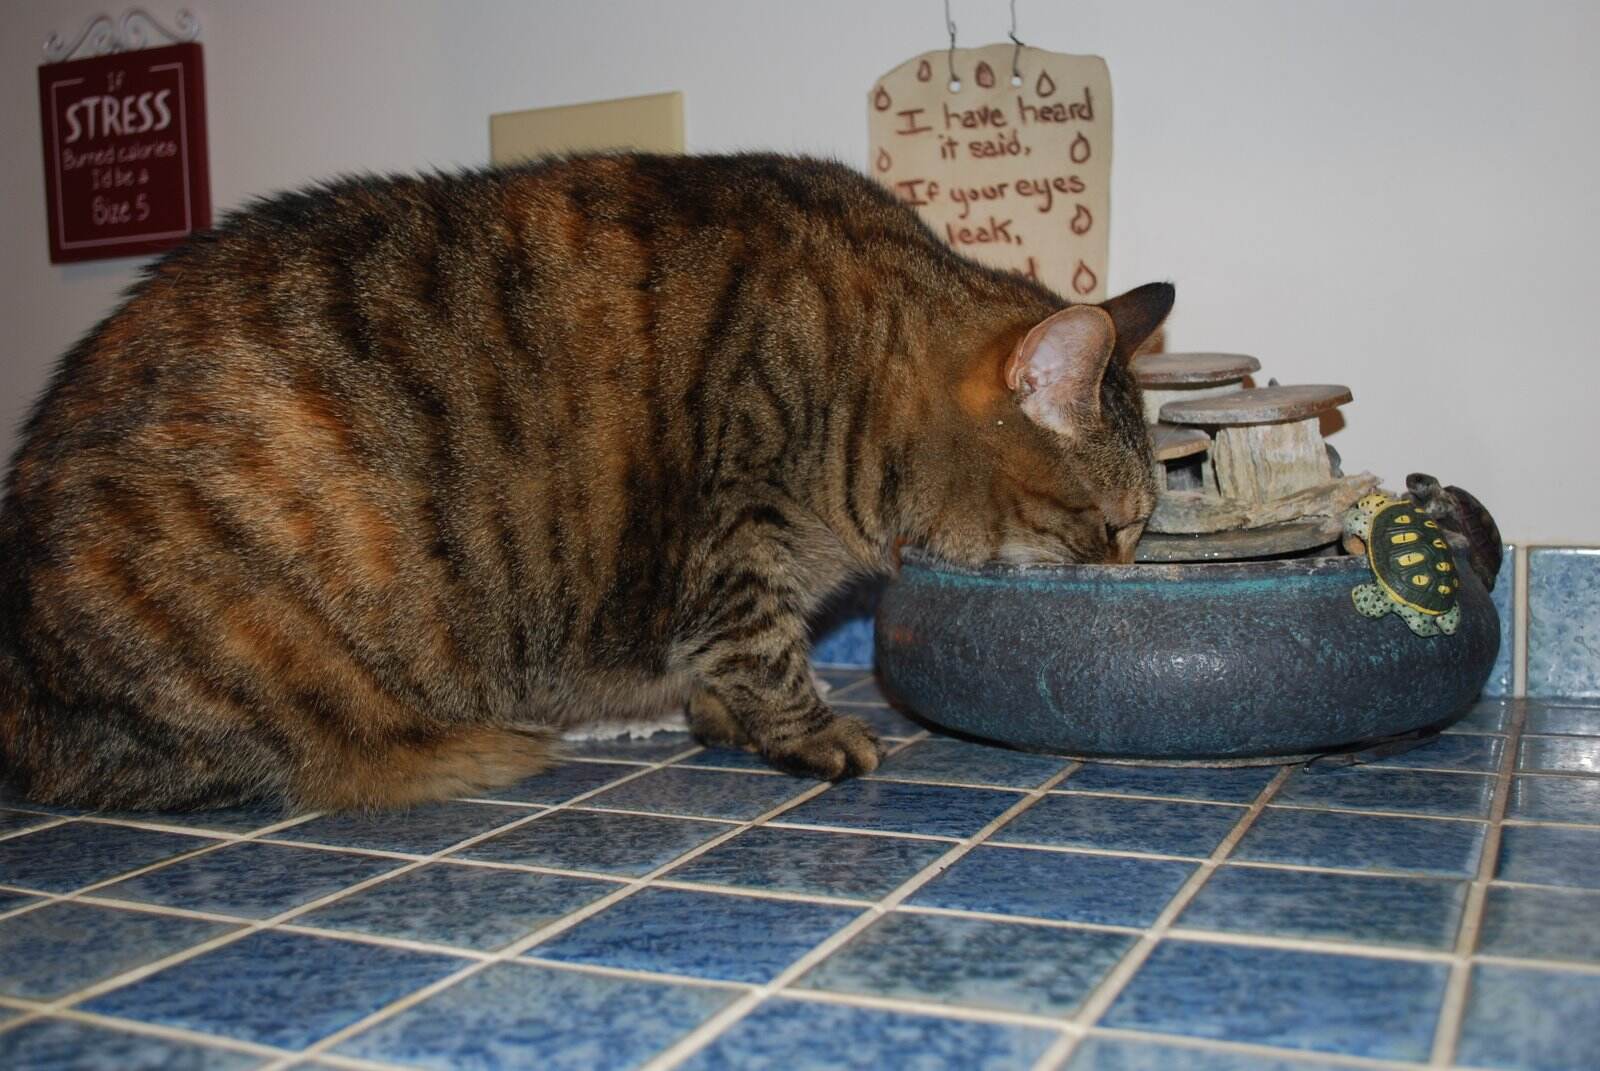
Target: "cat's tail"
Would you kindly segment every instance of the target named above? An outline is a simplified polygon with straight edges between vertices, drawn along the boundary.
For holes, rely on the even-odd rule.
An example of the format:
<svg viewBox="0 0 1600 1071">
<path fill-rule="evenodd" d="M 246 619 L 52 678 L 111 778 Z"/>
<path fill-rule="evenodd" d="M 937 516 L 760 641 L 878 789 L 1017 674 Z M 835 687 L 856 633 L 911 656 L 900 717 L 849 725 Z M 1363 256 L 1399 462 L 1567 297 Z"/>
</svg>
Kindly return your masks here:
<svg viewBox="0 0 1600 1071">
<path fill-rule="evenodd" d="M 421 740 L 415 737 L 381 748 L 371 746 L 338 748 L 311 761 L 295 775 L 287 793 L 292 803 L 300 809 L 337 810 L 352 809 L 371 810 L 404 807 L 431 801 L 481 795 L 490 790 L 501 788 L 547 769 L 554 760 L 554 734 L 540 730 L 477 725 L 467 725 L 438 731 Z"/>
</svg>

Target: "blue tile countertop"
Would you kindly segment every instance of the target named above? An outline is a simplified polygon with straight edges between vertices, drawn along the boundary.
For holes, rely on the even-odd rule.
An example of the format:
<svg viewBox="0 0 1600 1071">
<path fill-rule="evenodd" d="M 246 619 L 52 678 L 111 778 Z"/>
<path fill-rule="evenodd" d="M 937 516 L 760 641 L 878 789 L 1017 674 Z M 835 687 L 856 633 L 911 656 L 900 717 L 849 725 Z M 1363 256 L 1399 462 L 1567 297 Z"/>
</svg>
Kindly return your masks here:
<svg viewBox="0 0 1600 1071">
<path fill-rule="evenodd" d="M 700 750 L 683 734 L 584 746 L 567 766 L 500 793 L 389 816 L 285 816 L 246 808 L 210 815 L 74 815 L 0 799 L 0 1068 L 255 1068 L 830 1069 L 1050 1071 L 1312 1071 L 1337 1067 L 1596 1071 L 1600 1060 L 1600 703 L 1579 699 L 1487 700 L 1438 743 L 1367 767 L 1336 769 L 1185 769 L 1082 764 L 940 738 L 887 707 L 864 671 L 830 671 L 834 701 L 885 726 L 893 752 L 874 777 L 832 786 L 771 773 L 741 754 Z"/>
</svg>

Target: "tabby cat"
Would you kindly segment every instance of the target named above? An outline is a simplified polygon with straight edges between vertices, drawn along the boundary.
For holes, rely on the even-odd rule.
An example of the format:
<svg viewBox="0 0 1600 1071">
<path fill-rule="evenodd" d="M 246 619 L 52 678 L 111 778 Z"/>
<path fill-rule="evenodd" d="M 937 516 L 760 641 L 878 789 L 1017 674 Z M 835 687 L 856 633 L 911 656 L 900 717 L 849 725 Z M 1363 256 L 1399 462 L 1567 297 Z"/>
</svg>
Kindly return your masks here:
<svg viewBox="0 0 1600 1071">
<path fill-rule="evenodd" d="M 1154 283 L 1102 304 L 1071 306 L 1040 285 L 957 256 L 887 191 L 844 165 L 769 155 L 686 157 L 618 155 L 564 159 L 463 175 L 349 180 L 258 202 L 156 262 L 122 305 L 67 354 L 27 422 L 0 512 L 0 763 L 19 792 L 44 803 L 125 808 L 199 809 L 266 797 L 296 808 L 383 807 L 476 792 L 540 771 L 560 730 L 687 707 L 700 740 L 754 749 L 778 769 L 826 779 L 873 771 L 880 746 L 863 722 L 829 712 L 807 673 L 807 614 L 851 576 L 891 569 L 901 543 L 963 562 L 1127 561 L 1153 504 L 1152 457 L 1127 359 L 1168 314 L 1174 290 Z"/>
</svg>

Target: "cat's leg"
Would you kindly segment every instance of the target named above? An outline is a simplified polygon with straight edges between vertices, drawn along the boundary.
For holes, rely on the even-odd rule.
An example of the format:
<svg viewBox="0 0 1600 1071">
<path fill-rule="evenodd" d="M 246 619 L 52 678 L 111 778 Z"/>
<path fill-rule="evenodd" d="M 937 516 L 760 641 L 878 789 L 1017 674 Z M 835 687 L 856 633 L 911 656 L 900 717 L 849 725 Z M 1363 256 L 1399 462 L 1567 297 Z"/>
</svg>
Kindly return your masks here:
<svg viewBox="0 0 1600 1071">
<path fill-rule="evenodd" d="M 882 748 L 875 734 L 861 719 L 834 714 L 816 694 L 805 672 L 803 652 L 798 685 L 792 671 L 758 669 L 753 662 L 746 670 L 725 670 L 706 683 L 711 700 L 721 711 L 716 729 L 723 734 L 720 738 L 701 736 L 702 743 L 717 743 L 756 750 L 775 768 L 797 775 L 831 780 L 871 773 L 881 761 Z M 691 720 L 691 726 L 700 737 L 700 728 Z"/>
<path fill-rule="evenodd" d="M 791 549 L 803 541 L 795 525 L 775 532 L 767 529 L 783 524 L 788 511 L 746 510 L 747 531 L 725 534 L 718 568 L 705 588 L 716 595 L 700 612 L 691 661 L 706 698 L 699 700 L 699 724 L 691 726 L 711 738 L 753 748 L 778 770 L 830 780 L 869 773 L 877 767 L 883 751 L 875 735 L 861 719 L 834 714 L 818 695 L 810 670 L 806 614 L 818 597 Z"/>
<path fill-rule="evenodd" d="M 302 809 L 383 809 L 472 795 L 511 784 L 547 769 L 552 763 L 552 735 L 542 732 L 487 726 L 461 726 L 417 740 L 398 741 L 387 745 L 345 746 L 300 769 L 289 792 L 295 805 Z"/>
<path fill-rule="evenodd" d="M 711 692 L 702 690 L 692 696 L 687 707 L 687 719 L 691 733 L 697 742 L 705 746 L 754 750 L 755 746 L 738 722 L 719 698 Z"/>
</svg>

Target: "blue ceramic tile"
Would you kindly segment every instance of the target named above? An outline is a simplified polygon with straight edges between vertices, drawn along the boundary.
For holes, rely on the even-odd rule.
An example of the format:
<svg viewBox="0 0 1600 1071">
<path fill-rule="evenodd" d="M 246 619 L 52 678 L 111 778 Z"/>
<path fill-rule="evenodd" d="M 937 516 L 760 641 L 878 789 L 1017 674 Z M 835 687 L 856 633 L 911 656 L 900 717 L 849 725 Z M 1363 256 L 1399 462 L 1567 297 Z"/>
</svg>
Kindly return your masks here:
<svg viewBox="0 0 1600 1071">
<path fill-rule="evenodd" d="M 464 840 L 528 817 L 529 810 L 490 804 L 450 801 L 420 806 L 409 810 L 374 813 L 346 812 L 326 815 L 272 835 L 273 839 L 301 841 L 336 846 L 432 855 Z"/>
<path fill-rule="evenodd" d="M 1427 1060 L 1448 974 L 1447 965 L 1263 948 L 1167 941 L 1158 946 L 1101 1019 L 1101 1025 L 1378 1058 Z"/>
<path fill-rule="evenodd" d="M 62 893 L 202 847 L 217 843 L 213 840 L 128 827 L 81 822 L 72 822 L 0 841 L 0 883 Z"/>
<path fill-rule="evenodd" d="M 1500 624 L 1500 644 L 1496 660 L 1483 690 L 1485 696 L 1507 696 L 1513 693 L 1514 675 L 1513 664 L 1516 626 L 1515 567 L 1517 547 L 1513 544 L 1504 544 L 1501 564 L 1491 596 Z"/>
<path fill-rule="evenodd" d="M 1445 734 L 1428 743 L 1371 764 L 1380 767 L 1497 773 L 1504 748 L 1504 740 L 1497 736 L 1487 735 Z"/>
<path fill-rule="evenodd" d="M 992 837 L 995 841 L 1207 857 L 1247 812 L 1240 806 L 1063 794 L 1048 796 L 1004 826 Z"/>
<path fill-rule="evenodd" d="M 187 1042 L 147 1036 L 74 1021 L 46 1018 L 27 1023 L 0 1036 L 0 1066 L 31 1071 L 84 1071 L 88 1069 L 112 1069 L 125 1071 L 235 1071 L 262 1066 L 264 1058 Z"/>
<path fill-rule="evenodd" d="M 1514 779 L 1507 813 L 1508 817 L 1535 820 L 1600 824 L 1600 779 L 1577 777 L 1543 776 L 1527 776 Z"/>
<path fill-rule="evenodd" d="M 1396 812 L 1455 817 L 1487 817 L 1493 796 L 1495 780 L 1483 774 L 1449 773 L 1353 766 L 1325 769 L 1304 769 L 1294 774 L 1273 800 L 1274 804 Z"/>
<path fill-rule="evenodd" d="M 1525 731 L 1532 734 L 1564 735 L 1590 737 L 1600 737 L 1600 705 L 1561 705 L 1530 701 Z"/>
<path fill-rule="evenodd" d="M 1065 768 L 1069 760 L 1016 751 L 948 738 L 936 738 L 916 742 L 890 756 L 879 768 L 874 777 L 916 781 L 937 781 L 968 785 L 990 785 L 1019 788 L 1034 788 Z"/>
<path fill-rule="evenodd" d="M 56 821 L 55 817 L 47 814 L 9 810 L 0 810 L 0 836 L 15 833 Z"/>
<path fill-rule="evenodd" d="M 455 853 L 463 858 L 640 877 L 730 829 L 727 825 L 700 821 L 568 810 L 556 812 L 490 838 Z"/>
<path fill-rule="evenodd" d="M 1461 1064 L 1532 1071 L 1593 1071 L 1600 1048 L 1600 1017 L 1594 1013 L 1600 1006 L 1600 976 L 1493 965 L 1475 965 L 1456 1058 Z"/>
<path fill-rule="evenodd" d="M 234 927 L 217 923 L 96 906 L 75 902 L 57 902 L 0 922 L 0 994 L 38 1000 L 50 1000 L 199 944 Z"/>
<path fill-rule="evenodd" d="M 459 1069 L 538 1068 L 542 1071 L 615 1071 L 636 1067 L 692 1030 L 739 994 L 721 987 L 679 985 L 604 976 L 514 962 L 492 965 L 337 1046 L 333 1051 L 355 1057 L 445 1071 Z"/>
<path fill-rule="evenodd" d="M 608 759 L 624 762 L 652 764 L 664 761 L 694 748 L 696 744 L 686 731 L 661 731 L 641 738 L 628 737 L 609 740 L 566 741 L 561 744 L 562 752 L 574 758 L 593 759 Z"/>
<path fill-rule="evenodd" d="M 1475 876 L 1486 827 L 1476 822 L 1376 816 L 1268 807 L 1258 818 L 1231 855 L 1237 860 L 1352 869 L 1371 869 L 1470 877 Z"/>
<path fill-rule="evenodd" d="M 1600 697 L 1600 607 L 1600 550 L 1576 548 L 1532 548 L 1528 558 L 1528 589 L 1527 694 L 1531 697 Z"/>
<path fill-rule="evenodd" d="M 874 652 L 874 621 L 870 615 L 860 615 L 836 623 L 826 634 L 819 636 L 812 648 L 811 657 L 819 663 L 834 666 L 869 667 L 872 663 Z"/>
<path fill-rule="evenodd" d="M 1462 882 L 1443 879 L 1383 877 L 1237 866 L 1219 867 L 1175 925 L 1205 930 L 1396 945 L 1448 951 L 1453 948 L 1468 887 Z"/>
<path fill-rule="evenodd" d="M 330 894 L 404 864 L 402 860 L 252 842 L 243 842 L 119 882 L 100 891 L 99 896 L 248 918 L 266 918 Z"/>
<path fill-rule="evenodd" d="M 1462 717 L 1445 729 L 1445 733 L 1492 734 L 1502 734 L 1508 731 L 1514 720 L 1520 700 L 1499 698 L 1480 700 Z"/>
<path fill-rule="evenodd" d="M 1028 1071 L 1057 1038 L 1056 1032 L 1033 1028 L 950 1019 L 918 1014 L 777 999 L 762 1004 L 684 1064 L 681 1071 L 915 1071 Z"/>
<path fill-rule="evenodd" d="M 1249 1055 L 1239 1052 L 1189 1048 L 1153 1042 L 1090 1037 L 1076 1051 L 1064 1071 L 1316 1071 L 1340 1066 L 1319 1061 Z"/>
<path fill-rule="evenodd" d="M 1195 869 L 1190 863 L 1014 848 L 978 846 L 916 892 L 908 902 L 915 905 L 1106 925 L 1146 926 L 1152 923 Z"/>
<path fill-rule="evenodd" d="M 957 788 L 925 784 L 855 780 L 841 783 L 779 816 L 779 822 L 965 838 L 977 832 L 1023 798 L 1020 794 L 998 790 Z"/>
<path fill-rule="evenodd" d="M 877 703 L 842 700 L 831 704 L 838 714 L 859 718 L 882 737 L 893 739 L 905 739 L 921 732 L 926 728 L 895 708 Z"/>
<path fill-rule="evenodd" d="M 1554 736 L 1548 737 L 1526 736 L 1521 740 L 1518 756 L 1518 769 L 1524 771 L 1595 775 L 1600 775 L 1600 739 L 1569 736 Z"/>
<path fill-rule="evenodd" d="M 646 888 L 527 951 L 529 957 L 739 982 L 764 983 L 861 914 L 858 909 L 662 888 Z"/>
<path fill-rule="evenodd" d="M 296 924 L 466 947 L 486 951 L 497 949 L 621 887 L 614 883 L 566 876 L 441 863 L 435 863 L 401 874 L 296 918 Z"/>
<path fill-rule="evenodd" d="M 672 880 L 815 895 L 880 899 L 949 850 L 945 842 L 767 827 L 751 828 L 667 873 Z"/>
<path fill-rule="evenodd" d="M 1489 888 L 1480 929 L 1478 951 L 1482 953 L 1524 958 L 1600 963 L 1600 891 L 1557 888 L 1508 887 L 1495 885 Z"/>
<path fill-rule="evenodd" d="M 1058 786 L 1058 790 L 1110 793 L 1133 796 L 1169 797 L 1216 802 L 1251 803 L 1279 771 L 1276 766 L 1222 768 L 1134 766 L 1087 762 Z"/>
<path fill-rule="evenodd" d="M 586 807 L 641 811 L 663 814 L 742 820 L 753 819 L 814 786 L 817 782 L 775 774 L 759 774 L 670 766 L 655 770 L 584 801 Z"/>
<path fill-rule="evenodd" d="M 1600 829 L 1584 829 L 1550 826 L 1507 826 L 1502 829 L 1500 856 L 1496 877 L 1504 881 L 1600 889 Z"/>
<path fill-rule="evenodd" d="M 813 639 L 811 653 L 812 662 L 839 667 L 871 667 L 874 660 L 873 622 L 878 604 L 887 581 L 881 577 L 871 577 L 855 581 L 830 596 L 811 621 Z"/>
<path fill-rule="evenodd" d="M 946 916 L 894 913 L 879 920 L 802 977 L 799 987 L 1047 1015 L 1069 1015 L 1134 942 L 1131 935 Z"/>
<path fill-rule="evenodd" d="M 485 799 L 553 805 L 567 802 L 619 779 L 639 772 L 639 767 L 617 763 L 585 762 L 567 762 L 513 785 L 479 797 Z"/>
<path fill-rule="evenodd" d="M 304 1047 L 471 963 L 463 959 L 375 945 L 263 930 L 95 998 L 80 1006 L 87 1011 L 291 1049 Z"/>
</svg>

